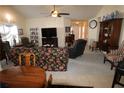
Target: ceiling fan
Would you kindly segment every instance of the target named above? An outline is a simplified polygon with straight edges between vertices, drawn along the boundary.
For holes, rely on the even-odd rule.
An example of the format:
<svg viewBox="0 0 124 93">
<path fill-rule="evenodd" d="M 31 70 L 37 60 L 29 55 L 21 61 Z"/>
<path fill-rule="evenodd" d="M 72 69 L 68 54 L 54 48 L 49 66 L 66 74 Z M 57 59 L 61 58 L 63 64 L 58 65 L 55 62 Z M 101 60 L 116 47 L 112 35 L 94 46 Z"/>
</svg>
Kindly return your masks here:
<svg viewBox="0 0 124 93">
<path fill-rule="evenodd" d="M 55 8 L 55 4 L 53 7 L 53 11 L 51 11 L 51 16 L 54 17 L 61 17 L 61 15 L 71 15 L 68 13 L 59 13 Z"/>
<path fill-rule="evenodd" d="M 50 14 L 51 14 L 52 17 L 61 17 L 63 15 L 71 15 L 68 13 L 60 13 L 55 9 L 55 5 L 54 4 L 53 9 Z"/>
</svg>

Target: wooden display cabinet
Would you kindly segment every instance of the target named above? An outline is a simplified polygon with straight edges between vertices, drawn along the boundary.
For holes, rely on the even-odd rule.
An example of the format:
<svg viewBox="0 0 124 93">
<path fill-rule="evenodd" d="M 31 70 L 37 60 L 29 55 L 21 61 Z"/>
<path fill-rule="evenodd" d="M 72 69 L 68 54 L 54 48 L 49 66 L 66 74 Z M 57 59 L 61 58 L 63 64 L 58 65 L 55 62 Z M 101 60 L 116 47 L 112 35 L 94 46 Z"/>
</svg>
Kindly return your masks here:
<svg viewBox="0 0 124 93">
<path fill-rule="evenodd" d="M 100 26 L 99 41 L 99 46 L 100 50 L 107 51 L 107 52 L 112 49 L 117 49 L 119 45 L 120 33 L 121 32 L 122 18 L 117 18 L 119 19 L 114 19 L 108 20 L 101 22 L 100 21 Z"/>
</svg>

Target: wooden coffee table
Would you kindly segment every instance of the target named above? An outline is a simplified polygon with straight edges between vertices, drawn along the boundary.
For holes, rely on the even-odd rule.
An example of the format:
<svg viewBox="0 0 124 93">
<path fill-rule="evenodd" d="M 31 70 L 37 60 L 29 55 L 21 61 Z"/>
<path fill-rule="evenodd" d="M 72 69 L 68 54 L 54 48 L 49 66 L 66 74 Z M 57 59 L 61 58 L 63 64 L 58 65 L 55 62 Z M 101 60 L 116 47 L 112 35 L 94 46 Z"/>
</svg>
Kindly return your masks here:
<svg viewBox="0 0 124 93">
<path fill-rule="evenodd" d="M 12 67 L 12 68 L 1 71 L 0 72 L 0 82 L 5 83 L 10 87 L 13 88 L 34 88 L 45 87 L 46 81 L 46 75 L 45 71 L 41 68 L 40 67 L 26 66 L 16 66 Z"/>
</svg>

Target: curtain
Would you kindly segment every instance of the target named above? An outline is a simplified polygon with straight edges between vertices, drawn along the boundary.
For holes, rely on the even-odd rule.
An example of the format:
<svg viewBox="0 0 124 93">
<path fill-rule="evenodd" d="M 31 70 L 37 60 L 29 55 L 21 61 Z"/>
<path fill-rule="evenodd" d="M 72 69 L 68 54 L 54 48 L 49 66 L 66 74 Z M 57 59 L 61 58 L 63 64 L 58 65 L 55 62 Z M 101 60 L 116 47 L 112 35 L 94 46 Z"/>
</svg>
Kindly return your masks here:
<svg viewBox="0 0 124 93">
<path fill-rule="evenodd" d="M 3 24 L 5 25 L 0 25 L 0 32 L 2 39 L 2 41 L 9 41 L 11 47 L 12 46 L 13 46 L 16 41 L 16 43 L 19 43 L 19 40 L 17 26 L 15 25 L 9 25 Z M 14 41 L 15 41 L 15 42 L 14 42 Z"/>
<path fill-rule="evenodd" d="M 87 27 L 84 25 L 73 25 L 72 28 L 73 32 L 75 35 L 75 39 L 87 39 L 87 35 L 88 31 L 87 33 Z"/>
</svg>

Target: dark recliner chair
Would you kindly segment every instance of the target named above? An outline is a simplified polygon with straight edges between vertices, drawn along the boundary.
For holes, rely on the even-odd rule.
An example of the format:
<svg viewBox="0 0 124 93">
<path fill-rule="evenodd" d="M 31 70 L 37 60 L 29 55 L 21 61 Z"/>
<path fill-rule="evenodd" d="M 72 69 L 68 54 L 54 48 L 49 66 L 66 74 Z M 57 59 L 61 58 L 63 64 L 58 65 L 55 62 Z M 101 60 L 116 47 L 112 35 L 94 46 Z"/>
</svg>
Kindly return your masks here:
<svg viewBox="0 0 124 93">
<path fill-rule="evenodd" d="M 83 39 L 79 39 L 75 41 L 73 47 L 71 48 L 69 48 L 69 58 L 75 58 L 82 55 L 84 52 L 87 41 Z"/>
<path fill-rule="evenodd" d="M 27 48 L 34 47 L 34 44 L 30 42 L 29 43 L 29 38 L 27 37 L 21 37 L 21 42 L 24 47 L 29 47 Z"/>
</svg>

